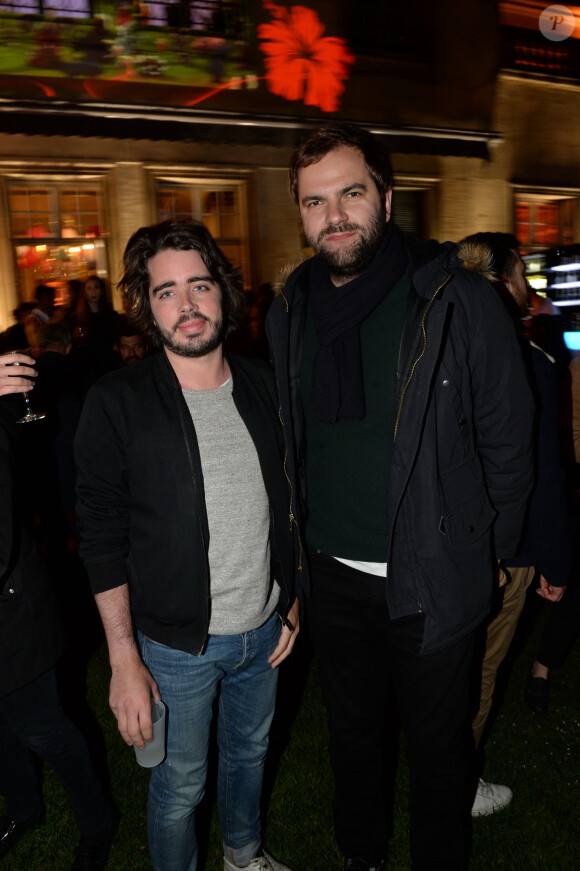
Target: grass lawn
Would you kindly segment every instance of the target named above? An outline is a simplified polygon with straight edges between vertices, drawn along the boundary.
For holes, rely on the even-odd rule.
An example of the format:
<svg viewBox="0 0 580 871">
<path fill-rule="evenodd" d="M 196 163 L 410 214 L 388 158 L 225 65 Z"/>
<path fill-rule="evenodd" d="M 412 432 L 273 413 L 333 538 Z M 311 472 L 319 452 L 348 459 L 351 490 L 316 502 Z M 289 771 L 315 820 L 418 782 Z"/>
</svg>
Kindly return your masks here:
<svg viewBox="0 0 580 871">
<path fill-rule="evenodd" d="M 522 700 L 525 675 L 534 656 L 546 610 L 542 609 L 519 633 L 511 659 L 504 670 L 503 697 L 486 746 L 485 778 L 510 785 L 515 794 L 511 806 L 502 813 L 474 821 L 471 871 L 578 871 L 580 867 L 580 641 L 576 645 L 563 668 L 553 675 L 549 713 L 541 717 L 530 712 Z M 283 667 L 267 788 L 266 847 L 295 871 L 338 871 L 342 867 L 333 839 L 331 810 L 332 780 L 328 764 L 326 719 L 315 667 L 303 642 L 296 656 Z M 151 868 L 146 841 L 146 794 L 148 773 L 136 765 L 133 751 L 122 743 L 107 704 L 109 670 L 105 647 L 101 643 L 87 661 L 87 702 L 97 721 L 85 720 L 98 756 L 107 761 L 112 794 L 121 812 L 121 825 L 109 859 L 108 871 L 139 871 Z M 47 825 L 25 838 L 2 864 L 4 871 L 68 871 L 78 835 L 63 792 L 51 771 L 45 768 L 43 789 L 47 806 Z M 395 811 L 388 871 L 410 869 L 408 842 L 408 774 L 402 741 L 396 776 Z M 203 858 L 199 871 L 222 871 L 220 840 L 211 776 L 206 805 L 198 820 Z"/>
</svg>

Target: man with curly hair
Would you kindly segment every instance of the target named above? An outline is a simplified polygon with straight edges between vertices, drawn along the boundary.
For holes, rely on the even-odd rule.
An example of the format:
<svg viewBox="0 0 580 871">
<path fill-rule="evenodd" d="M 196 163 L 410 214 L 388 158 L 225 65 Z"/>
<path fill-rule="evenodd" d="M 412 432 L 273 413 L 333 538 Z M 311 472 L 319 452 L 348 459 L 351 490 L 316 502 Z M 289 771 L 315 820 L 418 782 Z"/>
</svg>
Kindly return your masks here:
<svg viewBox="0 0 580 871">
<path fill-rule="evenodd" d="M 239 276 L 202 225 L 171 221 L 139 229 L 128 242 L 124 257 L 125 272 L 120 284 L 130 316 L 163 352 L 104 377 L 89 393 L 77 436 L 78 514 L 82 535 L 81 550 L 106 632 L 112 670 L 110 704 L 125 742 L 141 748 L 152 739 L 151 700 L 163 698 L 168 710 L 167 756 L 151 773 L 147 825 L 151 857 L 155 871 L 193 871 L 198 867 L 194 811 L 203 797 L 214 703 L 218 700 L 217 735 L 219 749 L 218 802 L 224 849 L 224 871 L 289 871 L 262 849 L 259 810 L 264 764 L 275 699 L 278 666 L 291 652 L 298 629 L 298 606 L 294 596 L 295 540 L 290 492 L 283 468 L 284 450 L 273 376 L 267 364 L 224 354 L 223 340 L 241 321 L 244 299 Z"/>
</svg>

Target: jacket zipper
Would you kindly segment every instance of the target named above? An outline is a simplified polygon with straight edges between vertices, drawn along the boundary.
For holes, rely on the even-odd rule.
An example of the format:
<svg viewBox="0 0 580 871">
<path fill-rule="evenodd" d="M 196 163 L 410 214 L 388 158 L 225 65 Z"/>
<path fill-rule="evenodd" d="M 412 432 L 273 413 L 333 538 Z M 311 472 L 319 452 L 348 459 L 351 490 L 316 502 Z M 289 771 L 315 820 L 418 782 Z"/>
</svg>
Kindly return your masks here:
<svg viewBox="0 0 580 871">
<path fill-rule="evenodd" d="M 284 456 L 283 469 L 288 485 L 290 493 L 289 514 L 289 521 L 290 531 L 292 531 L 292 527 L 295 527 L 299 547 L 298 560 L 298 571 L 303 571 L 302 556 L 303 548 L 299 529 L 293 509 L 294 497 L 294 492 L 292 483 L 287 471 L 287 457 L 288 455 L 287 448 L 285 448 Z M 284 427 L 284 422 L 282 416 L 281 406 L 279 405 L 278 414 L 281 425 Z"/>
<path fill-rule="evenodd" d="M 426 350 L 426 320 L 430 310 L 439 293 L 450 280 L 452 276 L 448 275 L 441 285 L 437 288 L 429 302 L 423 314 L 421 321 L 421 331 L 423 339 L 421 350 L 411 369 L 409 376 L 405 384 L 402 392 L 395 423 L 394 434 L 393 440 L 396 441 L 399 423 L 402 412 L 402 408 L 406 395 L 406 393 L 412 379 L 417 366 L 424 355 Z M 418 601 L 418 614 L 422 613 L 422 605 Z M 387 577 L 389 576 L 390 562 L 387 566 Z"/>
<path fill-rule="evenodd" d="M 421 322 L 421 331 L 423 340 L 421 350 L 411 369 L 409 376 L 405 384 L 402 392 L 395 423 L 393 441 L 396 441 L 397 434 L 403 405 L 406 395 L 406 393 L 412 379 L 417 366 L 424 355 L 426 350 L 426 328 L 425 326 L 427 317 L 432 306 L 438 295 L 445 285 L 450 281 L 452 276 L 448 275 L 441 285 L 437 288 L 429 302 L 423 314 Z"/>
<path fill-rule="evenodd" d="M 287 480 L 290 492 L 289 518 L 290 528 L 291 532 L 293 524 L 295 528 L 299 548 L 298 559 L 298 571 L 303 571 L 302 559 L 303 547 L 300 532 L 293 509 L 294 499 L 294 493 L 293 486 L 287 471 L 287 459 L 288 453 L 286 448 L 285 450 L 283 468 L 285 476 Z M 279 295 L 283 298 L 285 305 L 287 314 L 289 314 L 289 302 L 282 289 Z M 281 405 L 279 405 L 278 414 L 281 425 L 285 429 L 285 424 L 282 415 Z"/>
</svg>

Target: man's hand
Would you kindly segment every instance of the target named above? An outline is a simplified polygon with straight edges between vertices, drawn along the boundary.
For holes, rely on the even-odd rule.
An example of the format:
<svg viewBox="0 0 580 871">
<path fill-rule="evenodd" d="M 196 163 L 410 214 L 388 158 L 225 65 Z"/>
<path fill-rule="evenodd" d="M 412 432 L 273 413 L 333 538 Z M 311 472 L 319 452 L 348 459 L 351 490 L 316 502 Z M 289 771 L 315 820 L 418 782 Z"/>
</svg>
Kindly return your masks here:
<svg viewBox="0 0 580 871">
<path fill-rule="evenodd" d="M 25 393 L 33 389 L 34 383 L 31 379 L 36 377 L 37 373 L 34 368 L 35 360 L 31 357 L 25 354 L 15 352 L 11 352 L 0 356 L 0 396 L 16 393 Z M 19 366 L 14 366 L 15 363 L 19 363 Z"/>
<path fill-rule="evenodd" d="M 142 661 L 134 636 L 130 610 L 129 590 L 128 583 L 94 595 L 95 599 L 104 627 L 108 645 L 112 674 L 109 699 L 110 706 L 117 720 L 120 733 L 127 744 L 143 749 L 146 741 L 152 741 L 151 698 L 159 700 L 161 696 L 156 682 Z"/>
<path fill-rule="evenodd" d="M 273 669 L 278 667 L 284 659 L 288 657 L 292 651 L 295 641 L 300 629 L 299 622 L 299 603 L 297 597 L 288 613 L 280 635 L 279 641 L 275 649 L 268 659 Z"/>
<path fill-rule="evenodd" d="M 109 699 L 110 706 L 117 720 L 120 734 L 128 745 L 135 745 L 142 750 L 146 741 L 151 741 L 153 737 L 151 714 L 151 697 L 159 701 L 161 697 L 157 684 L 148 670 L 139 657 L 135 656 L 126 662 L 112 666 L 112 674 Z"/>
<path fill-rule="evenodd" d="M 542 574 L 540 577 L 540 586 L 536 591 L 536 593 L 545 599 L 554 603 L 560 601 L 564 594 L 567 586 L 558 587 L 551 585 Z"/>
</svg>

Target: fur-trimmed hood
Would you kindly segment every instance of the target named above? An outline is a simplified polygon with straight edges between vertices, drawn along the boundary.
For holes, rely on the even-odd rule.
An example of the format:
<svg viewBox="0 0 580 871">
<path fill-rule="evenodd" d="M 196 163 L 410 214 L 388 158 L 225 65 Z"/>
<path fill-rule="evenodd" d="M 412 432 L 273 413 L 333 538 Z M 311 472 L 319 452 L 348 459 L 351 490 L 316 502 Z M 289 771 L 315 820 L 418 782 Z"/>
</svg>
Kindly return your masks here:
<svg viewBox="0 0 580 871">
<path fill-rule="evenodd" d="M 492 283 L 496 282 L 498 278 L 493 269 L 493 254 L 490 248 L 486 245 L 482 243 L 466 240 L 462 240 L 457 247 L 457 259 L 462 262 L 463 267 L 478 273 Z"/>
<path fill-rule="evenodd" d="M 306 258 L 300 261 L 287 262 L 280 267 L 272 284 L 274 296 L 278 296 L 282 291 L 288 279 L 295 269 L 311 258 Z"/>
</svg>

